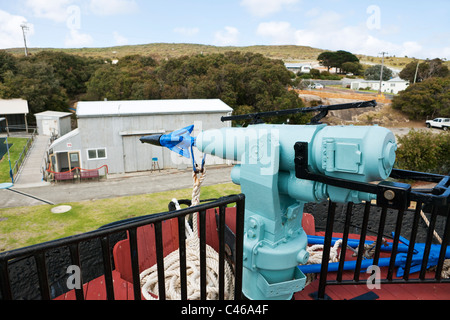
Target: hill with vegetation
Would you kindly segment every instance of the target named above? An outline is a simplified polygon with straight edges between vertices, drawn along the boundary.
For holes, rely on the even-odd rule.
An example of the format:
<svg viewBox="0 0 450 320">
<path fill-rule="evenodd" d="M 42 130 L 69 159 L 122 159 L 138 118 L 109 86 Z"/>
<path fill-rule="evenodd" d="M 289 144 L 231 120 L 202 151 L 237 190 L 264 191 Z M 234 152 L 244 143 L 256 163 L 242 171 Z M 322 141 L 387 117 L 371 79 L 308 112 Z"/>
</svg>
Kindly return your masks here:
<svg viewBox="0 0 450 320">
<path fill-rule="evenodd" d="M 62 52 L 87 57 L 108 59 L 121 58 L 125 56 L 134 55 L 150 56 L 157 60 L 175 58 L 183 56 L 189 56 L 201 54 L 218 54 L 231 51 L 243 53 L 251 52 L 261 54 L 269 58 L 278 59 L 289 61 L 304 60 L 316 60 L 317 56 L 325 50 L 304 46 L 287 45 L 275 46 L 269 45 L 267 46 L 261 45 L 241 47 L 231 46 L 216 46 L 196 44 L 174 43 L 151 43 L 153 44 L 132 45 L 98 48 L 65 49 L 45 48 L 30 48 L 28 53 L 33 54 L 43 51 L 51 51 Z M 16 56 L 24 54 L 24 48 L 17 48 L 13 49 L 9 49 L 6 51 Z"/>
<path fill-rule="evenodd" d="M 214 54 L 232 51 L 244 53 L 249 52 L 261 54 L 269 58 L 291 62 L 302 61 L 316 61 L 318 56 L 322 53 L 330 50 L 308 47 L 310 46 L 284 45 L 261 45 L 237 47 L 238 46 L 217 46 L 197 44 L 179 43 L 153 43 L 149 44 L 118 46 L 98 48 L 84 48 L 74 49 L 52 48 L 29 48 L 28 51 L 32 55 L 42 51 L 51 51 L 62 52 L 87 57 L 107 59 L 118 59 L 130 55 L 135 55 L 152 56 L 155 60 L 174 58 L 202 54 Z M 385 65 L 397 69 L 401 69 L 411 62 L 417 60 L 411 57 L 405 57 L 387 56 L 384 61 Z M 381 64 L 382 58 L 359 54 L 355 54 L 360 60 L 361 64 Z M 6 49 L 6 51 L 16 56 L 24 56 L 24 48 Z M 450 66 L 450 61 L 446 61 L 445 64 Z M 436 57 L 429 57 L 431 59 Z"/>
</svg>

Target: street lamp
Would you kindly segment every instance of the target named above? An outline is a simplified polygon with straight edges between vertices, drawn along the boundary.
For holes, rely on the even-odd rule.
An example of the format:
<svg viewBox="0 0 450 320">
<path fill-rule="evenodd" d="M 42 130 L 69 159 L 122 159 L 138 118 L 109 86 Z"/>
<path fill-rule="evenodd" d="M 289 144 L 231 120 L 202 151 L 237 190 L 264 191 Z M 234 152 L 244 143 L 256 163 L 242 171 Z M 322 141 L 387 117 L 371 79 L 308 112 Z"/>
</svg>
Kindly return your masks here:
<svg viewBox="0 0 450 320">
<path fill-rule="evenodd" d="M 8 156 L 9 165 L 10 171 L 10 175 L 11 181 L 14 185 L 14 180 L 12 170 L 10 155 L 9 148 L 8 139 L 8 135 L 6 135 L 6 144 Z M 2 121 L 6 121 L 6 118 L 0 118 L 0 124 Z"/>
</svg>

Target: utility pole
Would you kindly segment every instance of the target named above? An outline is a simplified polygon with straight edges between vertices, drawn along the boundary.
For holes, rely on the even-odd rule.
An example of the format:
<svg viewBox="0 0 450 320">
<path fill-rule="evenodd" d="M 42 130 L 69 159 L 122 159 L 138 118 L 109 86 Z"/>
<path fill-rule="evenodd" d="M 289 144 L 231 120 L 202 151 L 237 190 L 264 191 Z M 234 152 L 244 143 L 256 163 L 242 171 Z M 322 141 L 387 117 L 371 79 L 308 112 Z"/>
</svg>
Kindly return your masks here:
<svg viewBox="0 0 450 320">
<path fill-rule="evenodd" d="M 379 53 L 382 54 L 382 62 L 380 74 L 380 81 L 378 94 L 381 94 L 382 84 L 383 73 L 384 65 L 384 57 L 386 53 L 387 55 L 387 52 L 383 52 Z"/>
<path fill-rule="evenodd" d="M 25 24 L 27 23 L 23 23 L 22 25 L 21 23 L 21 26 L 23 34 L 25 50 L 25 56 L 28 56 L 27 44 L 26 41 L 26 31 L 30 30 L 29 29 L 29 27 Z"/>
<path fill-rule="evenodd" d="M 416 82 L 418 71 L 420 61 L 418 61 L 417 63 L 414 79 L 414 85 Z"/>
</svg>

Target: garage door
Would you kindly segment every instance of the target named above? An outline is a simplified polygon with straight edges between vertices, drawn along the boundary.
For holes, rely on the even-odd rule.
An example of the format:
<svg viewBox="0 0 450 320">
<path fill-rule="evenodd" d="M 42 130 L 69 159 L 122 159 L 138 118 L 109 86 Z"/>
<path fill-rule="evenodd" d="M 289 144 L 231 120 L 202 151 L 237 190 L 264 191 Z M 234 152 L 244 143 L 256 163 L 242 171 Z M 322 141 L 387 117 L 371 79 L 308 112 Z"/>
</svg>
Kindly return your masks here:
<svg viewBox="0 0 450 320">
<path fill-rule="evenodd" d="M 144 171 L 151 170 L 152 166 L 152 158 L 158 158 L 159 167 L 162 169 L 163 167 L 163 152 L 162 148 L 148 144 L 141 143 L 139 139 L 141 136 L 123 136 L 124 162 L 125 172 L 129 172 Z"/>
</svg>

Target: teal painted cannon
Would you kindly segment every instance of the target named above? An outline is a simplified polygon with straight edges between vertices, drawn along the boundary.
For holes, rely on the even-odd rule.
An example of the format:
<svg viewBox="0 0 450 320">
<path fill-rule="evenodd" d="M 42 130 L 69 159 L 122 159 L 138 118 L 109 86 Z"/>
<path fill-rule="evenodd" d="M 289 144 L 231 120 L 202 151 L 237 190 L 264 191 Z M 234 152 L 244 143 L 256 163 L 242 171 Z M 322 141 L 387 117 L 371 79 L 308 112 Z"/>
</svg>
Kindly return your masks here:
<svg viewBox="0 0 450 320">
<path fill-rule="evenodd" d="M 306 247 L 308 242 L 306 233 L 302 230 L 302 220 L 304 204 L 308 202 L 320 202 L 327 199 L 341 203 L 351 202 L 355 203 L 376 199 L 376 195 L 304 179 L 299 179 L 296 175 L 295 153 L 294 146 L 297 142 L 307 142 L 308 154 L 307 165 L 309 171 L 329 177 L 364 183 L 385 180 L 390 174 L 395 161 L 395 151 L 397 147 L 393 133 L 387 129 L 376 126 L 277 125 L 257 124 L 242 128 L 226 128 L 204 131 L 195 138 L 190 137 L 191 127 L 179 130 L 183 135 L 164 135 L 160 137 L 142 137 L 141 141 L 168 147 L 183 155 L 175 145 L 196 147 L 204 153 L 239 162 L 231 172 L 232 181 L 240 186 L 246 197 L 245 218 L 245 233 L 243 263 L 243 292 L 246 297 L 253 300 L 291 300 L 293 293 L 304 289 L 306 277 L 296 266 L 307 263 L 308 258 Z"/>
</svg>

